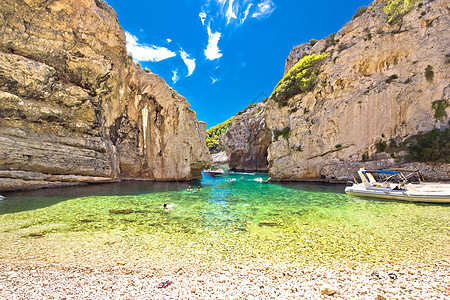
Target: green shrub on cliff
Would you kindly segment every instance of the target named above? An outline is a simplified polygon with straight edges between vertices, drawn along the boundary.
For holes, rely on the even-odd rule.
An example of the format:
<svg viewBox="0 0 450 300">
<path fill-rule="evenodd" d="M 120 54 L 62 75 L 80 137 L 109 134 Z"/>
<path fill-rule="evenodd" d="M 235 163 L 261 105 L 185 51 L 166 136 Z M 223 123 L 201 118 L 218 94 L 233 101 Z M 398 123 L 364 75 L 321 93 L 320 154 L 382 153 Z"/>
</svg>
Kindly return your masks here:
<svg viewBox="0 0 450 300">
<path fill-rule="evenodd" d="M 450 105 L 449 101 L 445 99 L 441 99 L 443 100 L 437 100 L 432 102 L 432 110 L 434 110 L 434 117 L 436 121 L 439 121 L 447 116 L 446 110 Z"/>
<path fill-rule="evenodd" d="M 389 143 L 385 142 L 385 147 L 383 150 L 394 156 L 399 153 L 403 152 L 407 152 L 406 161 L 414 162 L 418 161 L 423 162 L 439 162 L 450 163 L 450 130 L 449 128 L 442 130 L 436 129 L 436 128 L 428 132 L 415 134 L 402 141 L 397 138 L 390 139 Z"/>
<path fill-rule="evenodd" d="M 362 15 L 367 11 L 368 7 L 364 6 L 362 6 L 358 8 L 355 14 L 352 18 L 352 20 L 353 20 Z"/>
<path fill-rule="evenodd" d="M 405 15 L 414 7 L 416 0 L 391 0 L 384 6 L 383 11 L 387 14 L 388 18 L 388 22 L 389 24 L 393 24 L 400 20 Z"/>
<path fill-rule="evenodd" d="M 446 129 L 441 131 L 438 129 L 433 129 L 432 131 L 422 134 L 417 135 L 410 139 L 408 147 L 409 153 L 409 159 L 413 161 L 434 162 L 439 162 L 450 163 L 450 129 Z"/>
<path fill-rule="evenodd" d="M 292 67 L 289 71 L 281 80 L 277 85 L 270 97 L 273 100 L 281 105 L 285 104 L 289 98 L 297 94 L 313 90 L 317 82 L 317 77 L 319 70 L 321 64 L 327 56 L 324 52 L 321 54 L 312 54 L 304 57 Z"/>
<path fill-rule="evenodd" d="M 228 120 L 215 126 L 214 126 L 207 130 L 206 146 L 209 148 L 210 153 L 216 153 L 220 152 L 224 150 L 222 146 L 220 145 L 218 140 L 220 136 L 226 132 L 231 124 L 232 121 L 234 117 L 233 117 Z"/>
</svg>

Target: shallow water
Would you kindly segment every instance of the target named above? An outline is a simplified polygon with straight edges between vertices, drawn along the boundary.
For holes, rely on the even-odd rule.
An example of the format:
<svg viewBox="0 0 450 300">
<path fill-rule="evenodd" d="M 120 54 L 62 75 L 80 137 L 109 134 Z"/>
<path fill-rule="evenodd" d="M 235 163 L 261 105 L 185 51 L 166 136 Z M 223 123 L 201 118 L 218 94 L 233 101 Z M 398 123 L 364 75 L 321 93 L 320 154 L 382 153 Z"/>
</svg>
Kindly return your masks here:
<svg viewBox="0 0 450 300">
<path fill-rule="evenodd" d="M 229 174 L 222 177 L 205 177 L 201 180 L 188 183 L 168 183 L 128 182 L 59 189 L 47 189 L 36 191 L 6 194 L 6 199 L 0 201 L 0 236 L 3 242 L 0 250 L 5 255 L 8 242 L 28 246 L 26 253 L 29 257 L 35 249 L 41 249 L 45 243 L 51 243 L 55 251 L 70 252 L 68 248 L 73 246 L 70 241 L 78 241 L 87 252 L 91 248 L 91 253 L 104 250 L 120 252 L 125 256 L 137 255 L 141 257 L 157 253 L 161 256 L 178 257 L 189 259 L 239 261 L 266 261 L 296 263 L 332 263 L 336 262 L 395 263 L 426 262 L 436 259 L 448 257 L 450 241 L 450 206 L 377 200 L 350 196 L 343 193 L 344 186 L 306 183 L 266 184 L 255 181 L 256 178 L 267 178 L 266 174 Z M 193 191 L 185 191 L 190 183 Z M 168 207 L 168 211 L 163 208 L 164 202 Z M 195 189 L 201 185 L 201 192 Z"/>
</svg>

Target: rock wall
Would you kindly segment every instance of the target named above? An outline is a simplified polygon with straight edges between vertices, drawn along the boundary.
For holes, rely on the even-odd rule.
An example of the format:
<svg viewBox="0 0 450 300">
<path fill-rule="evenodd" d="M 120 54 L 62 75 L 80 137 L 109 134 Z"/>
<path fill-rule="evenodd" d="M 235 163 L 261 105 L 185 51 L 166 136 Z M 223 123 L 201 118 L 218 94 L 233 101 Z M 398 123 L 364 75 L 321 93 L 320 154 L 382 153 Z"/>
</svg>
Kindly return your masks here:
<svg viewBox="0 0 450 300">
<path fill-rule="evenodd" d="M 114 11 L 102 1 L 86 0 L 0 0 L 0 190 L 7 190 L 79 184 L 85 182 L 98 182 L 128 179 L 169 180 L 184 180 L 201 177 L 201 171 L 211 163 L 211 158 L 205 145 L 206 127 L 197 122 L 196 114 L 190 110 L 188 102 L 156 75 L 146 72 L 132 61 L 127 53 L 124 33 L 118 22 Z"/>
<path fill-rule="evenodd" d="M 326 63 L 322 65 L 317 85 L 312 91 L 294 96 L 282 107 L 271 99 L 267 105 L 266 125 L 271 131 L 290 127 L 289 139 L 274 138 L 268 150 L 269 172 L 274 180 L 317 180 L 340 176 L 332 174 L 327 166 L 359 164 L 364 157 L 373 158 L 377 151 L 376 144 L 380 141 L 388 141 L 392 138 L 402 140 L 411 135 L 449 126 L 450 107 L 446 109 L 447 116 L 436 120 L 432 104 L 433 100 L 450 100 L 450 37 L 449 32 L 450 24 L 449 1 L 441 0 L 417 2 L 414 8 L 396 23 L 389 24 L 383 8 L 387 0 L 375 0 L 365 13 L 345 25 L 338 33 L 320 41 L 311 49 L 311 53 L 327 53 L 328 57 Z M 450 180 L 448 172 L 437 179 Z M 448 170 L 448 163 L 440 169 Z"/>
<path fill-rule="evenodd" d="M 225 149 L 228 159 L 228 164 L 231 170 L 252 171 L 267 171 L 268 162 L 267 161 L 267 150 L 272 138 L 272 132 L 266 127 L 265 112 L 265 103 L 259 103 L 234 118 L 226 133 L 220 137 L 219 142 Z"/>
<path fill-rule="evenodd" d="M 305 56 L 310 54 L 311 52 L 312 46 L 308 43 L 303 43 L 297 46 L 294 46 L 285 62 L 285 67 L 284 74 L 286 74 L 299 60 Z"/>
</svg>

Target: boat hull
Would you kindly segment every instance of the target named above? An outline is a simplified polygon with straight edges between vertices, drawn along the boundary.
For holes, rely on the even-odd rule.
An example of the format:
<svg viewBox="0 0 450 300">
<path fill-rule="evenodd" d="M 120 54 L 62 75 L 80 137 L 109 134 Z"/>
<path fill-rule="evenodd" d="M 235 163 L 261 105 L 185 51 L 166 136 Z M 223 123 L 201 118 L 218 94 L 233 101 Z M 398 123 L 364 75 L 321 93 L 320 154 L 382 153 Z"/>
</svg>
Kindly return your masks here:
<svg viewBox="0 0 450 300">
<path fill-rule="evenodd" d="M 366 190 L 358 188 L 347 187 L 345 190 L 346 194 L 357 196 L 366 197 L 370 197 L 382 199 L 421 202 L 444 203 L 450 203 L 450 194 L 444 193 L 429 194 L 425 193 L 420 193 L 408 191 L 400 191 L 383 189 L 379 190 Z"/>
</svg>

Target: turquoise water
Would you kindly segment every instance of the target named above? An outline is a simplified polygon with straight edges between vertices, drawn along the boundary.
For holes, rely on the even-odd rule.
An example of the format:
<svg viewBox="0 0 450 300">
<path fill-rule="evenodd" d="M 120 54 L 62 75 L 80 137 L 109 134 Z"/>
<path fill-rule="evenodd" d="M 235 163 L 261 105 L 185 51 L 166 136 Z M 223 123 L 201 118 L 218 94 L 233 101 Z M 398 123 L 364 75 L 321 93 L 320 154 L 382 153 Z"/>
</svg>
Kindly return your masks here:
<svg viewBox="0 0 450 300">
<path fill-rule="evenodd" d="M 36 191 L 6 194 L 6 199 L 0 201 L 0 235 L 3 242 L 13 241 L 23 246 L 50 243 L 62 251 L 67 251 L 63 244 L 71 240 L 87 239 L 83 247 L 102 250 L 105 245 L 123 245 L 107 251 L 119 251 L 131 256 L 136 252 L 147 255 L 168 255 L 193 259 L 280 261 L 291 263 L 327 263 L 340 262 L 393 263 L 426 262 L 434 259 L 448 257 L 450 240 L 450 205 L 423 204 L 367 199 L 343 194 L 344 186 L 306 183 L 267 184 L 254 181 L 260 177 L 267 180 L 266 174 L 229 174 L 221 177 L 205 177 L 200 181 L 181 183 L 128 182 L 61 189 L 47 189 Z M 191 184 L 193 191 L 186 190 Z M 201 192 L 195 189 L 201 185 Z M 168 209 L 162 208 L 166 202 Z"/>
</svg>

